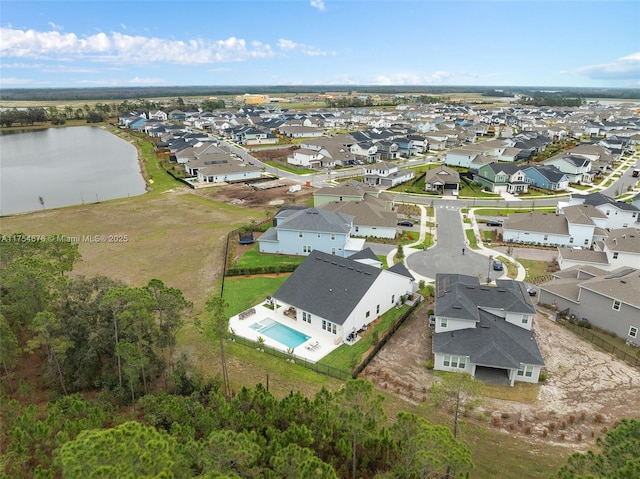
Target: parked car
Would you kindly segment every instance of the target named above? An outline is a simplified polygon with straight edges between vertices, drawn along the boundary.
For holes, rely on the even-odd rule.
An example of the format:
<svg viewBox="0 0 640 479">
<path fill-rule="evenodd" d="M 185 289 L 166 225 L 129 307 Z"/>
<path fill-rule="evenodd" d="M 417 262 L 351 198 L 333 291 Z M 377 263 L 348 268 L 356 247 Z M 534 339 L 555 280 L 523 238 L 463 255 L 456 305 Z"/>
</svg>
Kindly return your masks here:
<svg viewBox="0 0 640 479">
<path fill-rule="evenodd" d="M 489 226 L 502 227 L 503 224 L 502 221 L 496 220 L 487 220 L 486 225 Z"/>
<path fill-rule="evenodd" d="M 503 271 L 503 264 L 499 259 L 498 261 L 497 259 L 493 261 L 493 270 L 498 271 Z"/>
<path fill-rule="evenodd" d="M 526 290 L 530 297 L 531 296 L 535 296 L 537 295 L 537 291 L 533 286 L 526 284 L 528 285 L 525 285 Z"/>
<path fill-rule="evenodd" d="M 402 220 L 397 223 L 398 226 L 412 227 L 413 226 L 413 222 L 408 220 Z"/>
</svg>

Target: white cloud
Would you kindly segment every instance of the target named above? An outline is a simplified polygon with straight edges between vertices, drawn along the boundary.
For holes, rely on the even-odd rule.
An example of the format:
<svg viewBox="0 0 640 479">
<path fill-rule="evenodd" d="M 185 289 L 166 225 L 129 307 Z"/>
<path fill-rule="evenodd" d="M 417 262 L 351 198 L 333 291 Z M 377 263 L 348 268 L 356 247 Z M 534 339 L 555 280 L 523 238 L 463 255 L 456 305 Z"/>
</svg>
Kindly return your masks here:
<svg viewBox="0 0 640 479">
<path fill-rule="evenodd" d="M 412 73 L 397 73 L 389 75 L 379 75 L 374 79 L 374 83 L 378 85 L 412 85 L 435 84 L 444 83 L 452 77 L 452 73 L 441 71 L 440 71 L 427 75 L 420 75 Z"/>
<path fill-rule="evenodd" d="M 16 78 L 11 77 L 7 78 L 6 77 L 2 77 L 1 79 L 0 77 L 0 85 L 18 85 L 31 84 L 35 82 L 32 79 Z"/>
<path fill-rule="evenodd" d="M 618 79 L 620 80 L 635 79 L 640 77 L 640 51 L 630 55 L 622 57 L 608 63 L 592 65 L 581 67 L 575 70 L 575 73 L 586 76 L 589 78 L 601 80 L 603 79 L 614 80 Z"/>
<path fill-rule="evenodd" d="M 48 22 L 48 24 L 53 30 L 58 31 L 64 30 L 64 28 L 62 26 L 58 25 L 53 22 Z"/>
<path fill-rule="evenodd" d="M 311 6 L 321 11 L 324 11 L 325 9 L 325 5 L 324 0 L 311 0 L 310 3 Z"/>
<path fill-rule="evenodd" d="M 278 47 L 282 50 L 286 52 L 298 52 L 308 56 L 320 56 L 335 55 L 335 52 L 329 52 L 323 51 L 315 47 L 296 42 L 286 39 L 278 39 Z"/>
<path fill-rule="evenodd" d="M 117 79 L 87 80 L 79 81 L 76 83 L 80 85 L 105 86 L 119 86 L 123 85 L 138 86 L 161 85 L 166 85 L 166 80 L 158 78 L 145 78 L 135 77 L 129 80 Z"/>
<path fill-rule="evenodd" d="M 0 30 L 0 56 L 7 58 L 25 58 L 59 60 L 84 59 L 96 61 L 109 61 L 117 63 L 129 63 L 146 64 L 150 63 L 201 64 L 244 61 L 250 58 L 263 58 L 275 55 L 270 46 L 259 42 L 252 42 L 249 46 L 244 39 L 234 37 L 218 40 L 191 39 L 186 41 L 136 35 L 129 35 L 117 32 L 103 33 L 80 37 L 74 33 L 64 33 L 56 31 L 41 32 L 33 30 L 21 30 L 3 26 Z"/>
</svg>

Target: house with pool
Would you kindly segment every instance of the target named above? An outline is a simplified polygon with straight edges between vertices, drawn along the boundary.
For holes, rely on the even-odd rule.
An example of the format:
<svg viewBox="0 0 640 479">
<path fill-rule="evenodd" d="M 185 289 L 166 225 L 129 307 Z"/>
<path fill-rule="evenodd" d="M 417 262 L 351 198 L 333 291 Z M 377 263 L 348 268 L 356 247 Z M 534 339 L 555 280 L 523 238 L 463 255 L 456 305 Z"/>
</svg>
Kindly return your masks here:
<svg viewBox="0 0 640 479">
<path fill-rule="evenodd" d="M 294 355 L 316 362 L 344 342 L 348 344 L 358 341 L 358 332 L 366 329 L 369 324 L 389 310 L 401 304 L 402 300 L 415 294 L 418 288 L 415 279 L 403 264 L 399 263 L 386 270 L 381 268 L 381 263 L 371 250 L 368 248 L 347 258 L 341 257 L 316 250 L 312 251 L 275 293 L 263 303 L 230 319 L 230 327 L 235 334 L 256 341 L 259 337 L 269 346 L 285 351 L 292 350 Z"/>
</svg>

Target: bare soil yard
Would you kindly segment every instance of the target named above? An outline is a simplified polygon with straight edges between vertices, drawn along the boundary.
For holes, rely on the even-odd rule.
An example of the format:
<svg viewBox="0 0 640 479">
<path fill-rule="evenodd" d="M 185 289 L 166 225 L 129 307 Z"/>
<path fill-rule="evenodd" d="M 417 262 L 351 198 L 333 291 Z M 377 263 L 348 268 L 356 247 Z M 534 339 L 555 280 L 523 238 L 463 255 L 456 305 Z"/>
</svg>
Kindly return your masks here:
<svg viewBox="0 0 640 479">
<path fill-rule="evenodd" d="M 534 331 L 545 362 L 548 378 L 539 388 L 536 401 L 529 403 L 486 398 L 481 408 L 485 421 L 506 433 L 526 437 L 533 441 L 549 441 L 581 450 L 592 444 L 593 439 L 615 425 L 616 420 L 625 417 L 640 418 L 640 371 L 594 346 L 548 318 L 544 313 L 538 313 L 534 323 Z M 392 391 L 411 401 L 418 402 L 427 401 L 429 388 L 438 377 L 424 366 L 431 357 L 431 330 L 427 327 L 426 312 L 430 306 L 425 304 L 390 340 L 364 372 L 365 376 L 374 381 L 379 388 Z"/>
</svg>

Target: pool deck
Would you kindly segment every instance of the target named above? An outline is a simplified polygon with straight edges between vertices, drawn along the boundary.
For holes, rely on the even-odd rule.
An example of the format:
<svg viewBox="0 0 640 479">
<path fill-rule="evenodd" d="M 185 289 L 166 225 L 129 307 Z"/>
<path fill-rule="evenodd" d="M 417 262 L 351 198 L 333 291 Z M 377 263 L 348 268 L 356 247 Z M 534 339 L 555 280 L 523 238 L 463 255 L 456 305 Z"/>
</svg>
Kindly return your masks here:
<svg viewBox="0 0 640 479">
<path fill-rule="evenodd" d="M 342 344 L 335 344 L 336 336 L 313 328 L 304 322 L 295 320 L 281 313 L 278 313 L 267 307 L 265 303 L 261 303 L 252 308 L 230 318 L 229 326 L 236 335 L 256 342 L 259 336 L 263 336 L 265 345 L 281 351 L 286 352 L 287 346 L 251 328 L 251 326 L 268 318 L 276 321 L 309 337 L 309 339 L 294 349 L 294 356 L 312 362 L 318 361 Z"/>
</svg>

